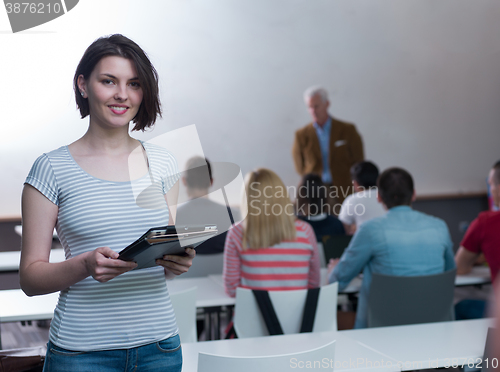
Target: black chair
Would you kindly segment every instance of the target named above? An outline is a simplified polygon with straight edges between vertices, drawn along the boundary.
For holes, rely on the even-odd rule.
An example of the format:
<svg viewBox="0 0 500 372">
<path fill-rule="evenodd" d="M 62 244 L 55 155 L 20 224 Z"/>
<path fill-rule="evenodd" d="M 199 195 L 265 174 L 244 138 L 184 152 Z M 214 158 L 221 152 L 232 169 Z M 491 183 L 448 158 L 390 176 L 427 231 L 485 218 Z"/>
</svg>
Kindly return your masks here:
<svg viewBox="0 0 500 372">
<path fill-rule="evenodd" d="M 456 269 L 437 274 L 421 276 L 392 276 L 373 273 L 368 302 L 368 327 L 377 327 L 424 323 L 447 321 L 454 320 L 453 298 L 454 294 Z"/>
</svg>

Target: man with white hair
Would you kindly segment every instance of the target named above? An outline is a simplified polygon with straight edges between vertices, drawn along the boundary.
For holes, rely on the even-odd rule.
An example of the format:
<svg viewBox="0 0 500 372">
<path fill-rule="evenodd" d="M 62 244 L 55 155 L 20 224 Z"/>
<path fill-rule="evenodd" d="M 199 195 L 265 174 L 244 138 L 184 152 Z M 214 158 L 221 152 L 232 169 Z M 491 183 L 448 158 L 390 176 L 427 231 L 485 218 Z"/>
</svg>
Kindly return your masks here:
<svg viewBox="0 0 500 372">
<path fill-rule="evenodd" d="M 340 121 L 332 117 L 328 113 L 329 102 L 326 90 L 320 87 L 311 87 L 304 92 L 304 99 L 313 121 L 304 127 L 296 131 L 293 149 L 293 156 L 296 170 L 301 176 L 310 173 L 320 174 L 324 183 L 331 186 L 330 198 L 331 204 L 340 203 L 353 192 L 351 183 L 350 170 L 352 165 L 364 159 L 363 144 L 360 136 L 353 124 Z"/>
</svg>

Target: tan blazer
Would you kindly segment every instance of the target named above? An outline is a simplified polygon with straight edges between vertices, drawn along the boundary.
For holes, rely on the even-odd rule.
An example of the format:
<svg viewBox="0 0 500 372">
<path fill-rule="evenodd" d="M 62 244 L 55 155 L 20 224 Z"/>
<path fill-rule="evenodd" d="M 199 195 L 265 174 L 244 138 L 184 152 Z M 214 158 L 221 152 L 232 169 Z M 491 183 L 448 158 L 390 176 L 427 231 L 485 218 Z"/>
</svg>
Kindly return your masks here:
<svg viewBox="0 0 500 372">
<path fill-rule="evenodd" d="M 333 184 L 336 188 L 339 202 L 342 202 L 346 196 L 352 193 L 352 182 L 350 174 L 350 167 L 357 162 L 364 160 L 364 153 L 362 140 L 354 125 L 331 118 L 332 122 L 331 127 L 329 153 L 329 163 L 332 176 Z M 296 131 L 293 149 L 293 156 L 296 170 L 301 176 L 310 173 L 321 175 L 323 167 L 320 145 L 314 126 L 311 123 Z"/>
</svg>

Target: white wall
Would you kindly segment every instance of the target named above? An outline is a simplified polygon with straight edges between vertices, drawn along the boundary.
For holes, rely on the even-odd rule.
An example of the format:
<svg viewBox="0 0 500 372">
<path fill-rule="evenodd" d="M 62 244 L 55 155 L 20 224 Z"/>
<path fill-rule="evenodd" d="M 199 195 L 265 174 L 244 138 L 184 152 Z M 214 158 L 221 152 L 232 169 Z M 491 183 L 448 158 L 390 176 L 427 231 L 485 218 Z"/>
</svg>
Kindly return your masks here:
<svg viewBox="0 0 500 372">
<path fill-rule="evenodd" d="M 34 159 L 41 153 L 71 142 L 84 133 L 88 120 L 79 120 L 72 97 L 72 75 L 85 48 L 96 38 L 104 34 L 120 32 L 134 39 L 148 52 L 160 75 L 164 115 L 153 132 L 139 136 L 145 139 L 185 125 L 196 124 L 205 155 L 214 161 L 230 161 L 241 166 L 243 173 L 260 166 L 275 169 L 289 186 L 299 182 L 291 160 L 292 134 L 309 120 L 302 98 L 302 91 L 312 84 L 323 84 L 331 93 L 331 113 L 338 118 L 355 123 L 363 137 L 367 157 L 383 168 L 394 165 L 404 166 L 414 175 L 418 194 L 433 194 L 484 191 L 487 170 L 500 156 L 496 144 L 500 136 L 500 3 L 496 0 L 237 0 L 149 0 L 82 0 L 71 12 L 49 23 L 18 34 L 11 34 L 6 13 L 0 8 L 0 69 L 2 76 L 0 95 L 0 217 L 19 215 L 22 183 Z"/>
</svg>

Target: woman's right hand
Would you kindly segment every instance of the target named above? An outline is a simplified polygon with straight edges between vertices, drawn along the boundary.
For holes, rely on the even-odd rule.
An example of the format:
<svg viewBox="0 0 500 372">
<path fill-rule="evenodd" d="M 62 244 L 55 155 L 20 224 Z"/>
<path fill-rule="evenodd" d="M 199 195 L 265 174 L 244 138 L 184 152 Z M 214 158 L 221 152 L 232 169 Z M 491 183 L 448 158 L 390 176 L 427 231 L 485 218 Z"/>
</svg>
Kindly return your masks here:
<svg viewBox="0 0 500 372">
<path fill-rule="evenodd" d="M 88 257 L 85 257 L 85 264 L 88 274 L 92 276 L 96 280 L 102 283 L 109 281 L 117 276 L 133 269 L 137 267 L 137 263 L 125 261 L 118 259 L 119 254 L 108 247 L 99 247 L 93 251 L 86 253 Z"/>
</svg>

